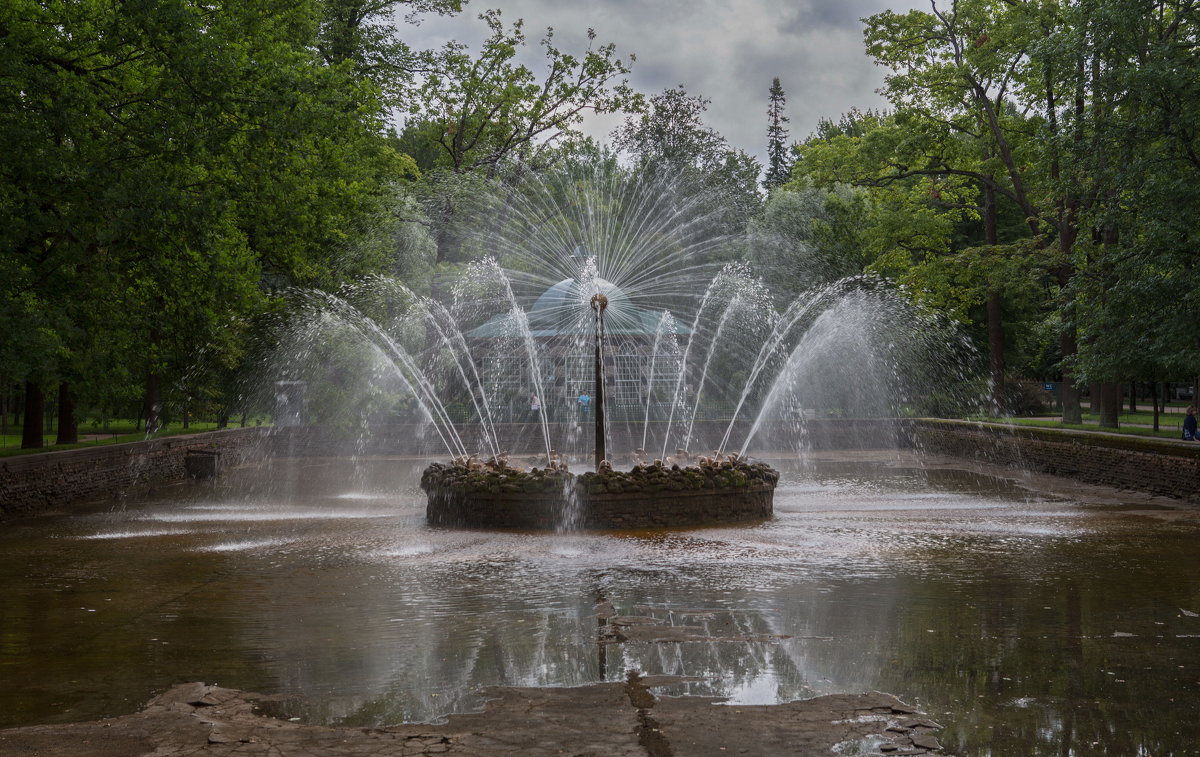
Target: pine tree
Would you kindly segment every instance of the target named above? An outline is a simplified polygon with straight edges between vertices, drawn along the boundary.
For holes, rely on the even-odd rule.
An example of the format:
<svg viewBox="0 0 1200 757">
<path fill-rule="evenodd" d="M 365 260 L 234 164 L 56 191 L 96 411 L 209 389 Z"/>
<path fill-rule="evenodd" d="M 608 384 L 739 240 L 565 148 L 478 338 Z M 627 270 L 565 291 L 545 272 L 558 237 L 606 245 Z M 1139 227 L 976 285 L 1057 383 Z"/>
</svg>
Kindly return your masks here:
<svg viewBox="0 0 1200 757">
<path fill-rule="evenodd" d="M 784 113 L 786 105 L 786 97 L 779 78 L 775 77 L 769 90 L 769 98 L 767 139 L 768 165 L 763 185 L 769 191 L 785 183 L 789 176 L 791 165 L 788 153 L 787 139 L 789 134 L 787 126 L 789 119 Z"/>
</svg>

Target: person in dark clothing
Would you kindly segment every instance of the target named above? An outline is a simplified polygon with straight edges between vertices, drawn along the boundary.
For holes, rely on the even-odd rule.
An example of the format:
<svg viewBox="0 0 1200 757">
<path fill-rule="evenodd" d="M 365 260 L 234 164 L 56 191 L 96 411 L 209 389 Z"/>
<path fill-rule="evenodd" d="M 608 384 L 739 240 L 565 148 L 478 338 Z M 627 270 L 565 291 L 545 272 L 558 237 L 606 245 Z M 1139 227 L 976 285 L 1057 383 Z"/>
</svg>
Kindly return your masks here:
<svg viewBox="0 0 1200 757">
<path fill-rule="evenodd" d="M 1197 410 L 1196 406 L 1188 406 L 1187 413 L 1183 425 L 1183 439 L 1191 441 L 1200 441 L 1197 431 L 1197 421 L 1196 414 Z"/>
</svg>

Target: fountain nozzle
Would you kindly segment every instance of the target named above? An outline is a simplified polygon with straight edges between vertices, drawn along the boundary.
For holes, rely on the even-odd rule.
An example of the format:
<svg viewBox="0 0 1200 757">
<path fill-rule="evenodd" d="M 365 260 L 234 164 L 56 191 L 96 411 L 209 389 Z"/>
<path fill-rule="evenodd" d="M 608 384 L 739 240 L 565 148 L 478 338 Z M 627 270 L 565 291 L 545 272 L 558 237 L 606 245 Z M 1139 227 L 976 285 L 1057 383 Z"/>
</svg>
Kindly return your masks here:
<svg viewBox="0 0 1200 757">
<path fill-rule="evenodd" d="M 595 310 L 602 312 L 608 305 L 608 299 L 606 295 L 602 293 L 596 293 L 591 299 L 591 307 Z"/>
</svg>

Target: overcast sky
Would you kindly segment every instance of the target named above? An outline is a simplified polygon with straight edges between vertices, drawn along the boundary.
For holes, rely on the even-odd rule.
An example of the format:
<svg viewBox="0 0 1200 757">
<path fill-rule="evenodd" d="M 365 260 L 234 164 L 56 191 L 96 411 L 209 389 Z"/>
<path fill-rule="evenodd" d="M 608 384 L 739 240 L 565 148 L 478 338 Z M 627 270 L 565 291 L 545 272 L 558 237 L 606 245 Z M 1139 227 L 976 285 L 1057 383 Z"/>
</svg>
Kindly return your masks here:
<svg viewBox="0 0 1200 757">
<path fill-rule="evenodd" d="M 861 18 L 889 8 L 899 11 L 928 6 L 925 0 L 581 0 L 471 0 L 464 12 L 453 17 L 424 16 L 419 26 L 405 28 L 405 40 L 415 48 L 429 49 L 456 38 L 476 51 L 487 30 L 477 15 L 487 8 L 499 8 L 507 24 L 521 17 L 533 52 L 546 26 L 554 26 L 557 45 L 566 52 L 583 51 L 589 26 L 597 32 L 597 43 L 614 42 L 621 56 L 636 55 L 630 80 L 634 88 L 649 95 L 682 84 L 690 95 L 703 95 L 711 100 L 705 120 L 735 146 L 765 160 L 766 111 L 771 80 L 778 75 L 786 93 L 791 141 L 805 138 L 822 117 L 835 118 L 852 107 L 877 108 L 886 104 L 875 91 L 882 85 L 884 70 L 874 65 L 864 52 Z M 586 130 L 604 140 L 620 119 L 593 119 Z M 523 61 L 537 72 L 542 71 L 541 58 L 527 57 Z"/>
</svg>

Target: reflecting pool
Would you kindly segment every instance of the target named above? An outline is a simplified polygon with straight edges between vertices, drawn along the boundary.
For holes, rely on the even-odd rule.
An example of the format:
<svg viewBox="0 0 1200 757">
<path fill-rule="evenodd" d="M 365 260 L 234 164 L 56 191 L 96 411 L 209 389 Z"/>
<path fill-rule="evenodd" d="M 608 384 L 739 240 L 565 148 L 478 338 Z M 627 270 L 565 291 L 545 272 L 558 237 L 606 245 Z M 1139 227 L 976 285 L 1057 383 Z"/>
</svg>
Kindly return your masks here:
<svg viewBox="0 0 1200 757">
<path fill-rule="evenodd" d="M 482 686 L 568 686 L 623 678 L 629 669 L 702 678 L 662 693 L 720 695 L 735 703 L 771 703 L 837 692 L 884 690 L 920 707 L 947 727 L 939 736 L 953 755 L 1195 755 L 1200 728 L 1200 518 L 1195 511 L 1156 511 L 1144 502 L 1092 503 L 1043 495 L 963 470 L 922 469 L 911 458 L 883 453 L 803 463 L 771 460 L 785 473 L 775 497 L 775 518 L 758 526 L 617 534 L 533 534 L 443 530 L 426 527 L 419 478 L 426 459 L 301 460 L 233 471 L 217 482 L 176 484 L 77 514 L 10 522 L 0 528 L 0 727 L 83 720 L 135 711 L 156 692 L 188 679 L 291 697 L 280 713 L 314 723 L 364 725 L 430 720 L 481 707 Z M 598 643 L 596 605 L 609 601 L 619 614 L 697 629 L 696 641 Z"/>
</svg>

